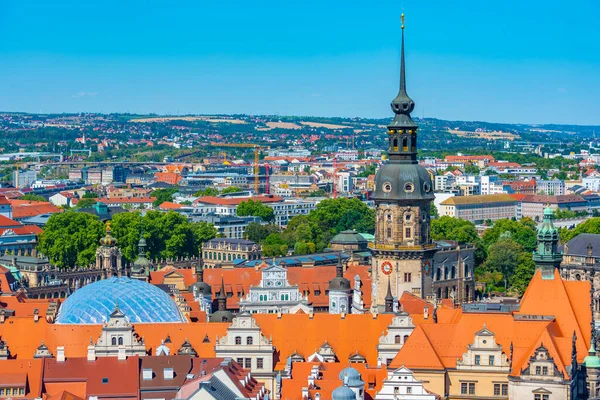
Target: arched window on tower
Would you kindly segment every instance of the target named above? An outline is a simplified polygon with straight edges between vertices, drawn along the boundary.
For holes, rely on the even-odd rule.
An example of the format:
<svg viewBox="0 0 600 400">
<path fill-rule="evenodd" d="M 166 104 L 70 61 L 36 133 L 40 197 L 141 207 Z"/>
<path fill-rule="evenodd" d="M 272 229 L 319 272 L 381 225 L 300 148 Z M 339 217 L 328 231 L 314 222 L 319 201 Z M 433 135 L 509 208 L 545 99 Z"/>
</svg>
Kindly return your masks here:
<svg viewBox="0 0 600 400">
<path fill-rule="evenodd" d="M 393 140 L 393 149 L 394 151 L 398 151 L 398 140 L 399 139 L 395 138 Z"/>
<path fill-rule="evenodd" d="M 247 345 L 252 345 L 253 343 L 253 338 L 250 336 L 248 336 L 246 341 L 247 343 Z"/>
<path fill-rule="evenodd" d="M 456 277 L 456 268 L 454 265 L 452 268 L 451 275 L 451 279 L 455 279 Z"/>
<path fill-rule="evenodd" d="M 408 151 L 408 139 L 407 137 L 403 137 L 402 142 L 403 151 Z"/>
<path fill-rule="evenodd" d="M 401 342 L 401 337 L 400 335 L 396 335 L 394 339 L 394 343 L 396 344 L 400 344 Z"/>
<path fill-rule="evenodd" d="M 112 337 L 111 342 L 112 345 L 115 346 L 117 345 L 117 339 L 116 337 Z"/>
<path fill-rule="evenodd" d="M 124 343 L 123 337 L 121 335 L 118 339 L 118 345 L 123 345 Z"/>
<path fill-rule="evenodd" d="M 240 336 L 236 336 L 235 339 L 235 344 L 237 345 L 241 345 L 241 338 Z"/>
</svg>

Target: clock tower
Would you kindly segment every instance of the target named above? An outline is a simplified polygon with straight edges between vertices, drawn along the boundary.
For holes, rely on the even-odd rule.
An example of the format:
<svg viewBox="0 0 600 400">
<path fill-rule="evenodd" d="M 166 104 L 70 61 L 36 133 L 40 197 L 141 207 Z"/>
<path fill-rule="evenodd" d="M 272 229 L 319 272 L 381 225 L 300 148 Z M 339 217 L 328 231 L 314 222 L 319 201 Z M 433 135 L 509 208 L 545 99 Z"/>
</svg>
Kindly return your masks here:
<svg viewBox="0 0 600 400">
<path fill-rule="evenodd" d="M 392 294 L 397 300 L 405 290 L 424 298 L 432 295 L 432 266 L 436 245 L 432 241 L 430 235 L 430 206 L 434 198 L 431 176 L 426 169 L 418 164 L 417 155 L 417 133 L 418 127 L 411 117 L 415 104 L 406 92 L 404 44 L 404 16 L 402 16 L 402 34 L 400 80 L 400 86 L 398 94 L 390 104 L 395 115 L 393 120 L 387 127 L 389 161 L 382 166 L 376 175 L 375 182 L 374 198 L 376 206 L 376 221 L 375 242 L 372 246 L 373 258 L 374 294 L 373 298 L 376 306 L 383 310 L 389 280 Z"/>
</svg>

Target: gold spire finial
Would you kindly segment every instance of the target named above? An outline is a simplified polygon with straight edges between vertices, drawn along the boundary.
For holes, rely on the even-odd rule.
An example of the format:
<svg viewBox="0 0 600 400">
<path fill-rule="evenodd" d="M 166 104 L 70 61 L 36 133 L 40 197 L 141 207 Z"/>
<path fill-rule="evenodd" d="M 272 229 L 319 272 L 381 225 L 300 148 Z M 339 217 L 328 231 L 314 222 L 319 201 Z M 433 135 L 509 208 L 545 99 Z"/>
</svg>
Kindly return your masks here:
<svg viewBox="0 0 600 400">
<path fill-rule="evenodd" d="M 402 13 L 401 16 L 401 28 L 403 31 L 404 27 L 404 22 L 405 16 L 404 18 L 404 13 Z"/>
</svg>

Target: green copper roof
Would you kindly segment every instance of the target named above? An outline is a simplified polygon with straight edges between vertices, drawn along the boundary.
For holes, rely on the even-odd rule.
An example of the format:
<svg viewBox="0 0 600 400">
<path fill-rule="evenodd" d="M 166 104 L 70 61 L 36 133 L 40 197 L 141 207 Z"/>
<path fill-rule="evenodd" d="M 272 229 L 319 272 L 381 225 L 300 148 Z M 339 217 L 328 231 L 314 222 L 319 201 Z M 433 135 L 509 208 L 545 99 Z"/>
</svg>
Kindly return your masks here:
<svg viewBox="0 0 600 400">
<path fill-rule="evenodd" d="M 588 368 L 600 368 L 600 356 L 599 358 L 596 354 L 594 343 L 593 345 L 593 342 L 588 353 L 588 357 L 587 355 L 584 360 L 584 365 Z"/>
</svg>

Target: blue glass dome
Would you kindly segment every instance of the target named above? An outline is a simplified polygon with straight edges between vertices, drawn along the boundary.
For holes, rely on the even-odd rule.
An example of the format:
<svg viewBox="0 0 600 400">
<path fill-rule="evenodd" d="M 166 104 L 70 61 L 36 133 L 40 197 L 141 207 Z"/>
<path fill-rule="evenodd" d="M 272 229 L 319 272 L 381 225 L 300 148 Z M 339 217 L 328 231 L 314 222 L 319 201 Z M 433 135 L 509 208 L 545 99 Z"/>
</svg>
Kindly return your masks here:
<svg viewBox="0 0 600 400">
<path fill-rule="evenodd" d="M 89 284 L 75 291 L 60 307 L 56 323 L 63 324 L 99 324 L 108 321 L 109 316 L 115 308 L 117 301 L 120 309 L 131 323 L 182 322 L 187 322 L 170 296 L 159 288 L 146 282 L 125 277 L 113 277 Z"/>
</svg>

